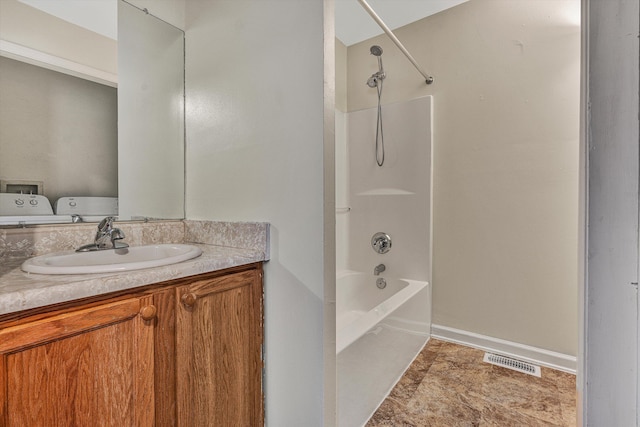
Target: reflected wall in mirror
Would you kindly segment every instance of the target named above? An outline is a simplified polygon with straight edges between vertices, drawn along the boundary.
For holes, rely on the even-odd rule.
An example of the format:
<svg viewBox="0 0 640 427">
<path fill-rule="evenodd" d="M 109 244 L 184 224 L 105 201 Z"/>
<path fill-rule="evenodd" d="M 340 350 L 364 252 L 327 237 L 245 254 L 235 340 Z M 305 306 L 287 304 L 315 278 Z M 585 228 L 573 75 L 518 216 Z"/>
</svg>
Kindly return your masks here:
<svg viewBox="0 0 640 427">
<path fill-rule="evenodd" d="M 35 0 L 1 0 L 0 8 L 0 181 L 41 181 L 43 193 L 53 203 L 62 196 L 99 196 L 120 197 L 120 219 L 156 218 L 161 219 L 179 219 L 184 217 L 184 32 L 121 0 L 104 0 L 118 9 L 119 42 L 25 4 Z M 68 0 L 49 0 L 47 4 L 64 3 Z"/>
<path fill-rule="evenodd" d="M 0 180 L 9 182 L 22 181 L 39 181 L 43 183 L 43 194 L 53 203 L 59 198 L 65 196 L 100 196 L 115 197 L 117 193 L 117 89 L 8 58 L 0 57 Z"/>
</svg>

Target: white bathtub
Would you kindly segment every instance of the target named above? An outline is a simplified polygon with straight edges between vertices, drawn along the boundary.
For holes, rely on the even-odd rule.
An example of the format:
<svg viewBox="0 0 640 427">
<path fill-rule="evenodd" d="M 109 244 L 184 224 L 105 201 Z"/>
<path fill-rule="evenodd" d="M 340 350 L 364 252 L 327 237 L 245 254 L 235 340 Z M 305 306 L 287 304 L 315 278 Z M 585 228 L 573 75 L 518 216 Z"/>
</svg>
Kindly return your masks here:
<svg viewBox="0 0 640 427">
<path fill-rule="evenodd" d="M 427 282 L 403 279 L 391 279 L 383 276 L 377 276 L 351 271 L 344 271 L 337 275 L 336 296 L 336 353 L 339 353 L 391 314 L 420 291 L 428 286 Z M 376 281 L 379 277 L 383 277 L 388 285 L 383 289 L 379 289 L 376 285 Z"/>
<path fill-rule="evenodd" d="M 349 271 L 338 273 L 336 289 L 336 342 L 338 381 L 338 425 L 346 427 L 361 426 L 365 424 L 427 342 L 430 334 L 430 287 L 428 282 L 391 278 Z M 376 282 L 378 277 L 383 277 L 387 283 L 386 289 L 378 289 Z"/>
</svg>

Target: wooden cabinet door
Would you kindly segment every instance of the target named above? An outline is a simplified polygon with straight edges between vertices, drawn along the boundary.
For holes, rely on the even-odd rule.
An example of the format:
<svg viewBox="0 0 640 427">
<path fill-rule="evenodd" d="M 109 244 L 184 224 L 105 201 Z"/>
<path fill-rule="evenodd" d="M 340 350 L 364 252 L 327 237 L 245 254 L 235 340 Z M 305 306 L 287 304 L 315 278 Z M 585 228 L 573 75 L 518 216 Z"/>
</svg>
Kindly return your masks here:
<svg viewBox="0 0 640 427">
<path fill-rule="evenodd" d="M 262 369 L 262 270 L 255 269 L 197 282 L 176 288 L 177 305 L 176 314 L 176 373 L 178 426 L 186 427 L 215 426 L 263 426 Z"/>
<path fill-rule="evenodd" d="M 0 330 L 0 425 L 9 427 L 64 426 L 152 426 L 154 421 L 153 344 L 154 337 L 153 326 L 155 313 L 151 296 L 123 300 L 60 314 Z"/>
</svg>

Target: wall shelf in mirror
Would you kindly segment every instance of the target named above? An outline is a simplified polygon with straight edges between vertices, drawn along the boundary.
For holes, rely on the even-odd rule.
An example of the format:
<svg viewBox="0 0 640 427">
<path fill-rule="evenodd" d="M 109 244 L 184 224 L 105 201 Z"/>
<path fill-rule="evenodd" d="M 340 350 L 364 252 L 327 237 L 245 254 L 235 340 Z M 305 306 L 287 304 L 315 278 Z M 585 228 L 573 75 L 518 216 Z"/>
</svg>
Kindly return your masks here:
<svg viewBox="0 0 640 427">
<path fill-rule="evenodd" d="M 374 189 L 357 193 L 358 196 L 389 196 L 410 195 L 414 194 L 416 193 L 396 188 L 377 188 Z"/>
<path fill-rule="evenodd" d="M 0 56 L 24 62 L 44 68 L 81 78 L 112 87 L 117 87 L 117 75 L 109 72 L 105 71 L 59 57 L 8 41 L 4 40 L 0 40 Z"/>
</svg>

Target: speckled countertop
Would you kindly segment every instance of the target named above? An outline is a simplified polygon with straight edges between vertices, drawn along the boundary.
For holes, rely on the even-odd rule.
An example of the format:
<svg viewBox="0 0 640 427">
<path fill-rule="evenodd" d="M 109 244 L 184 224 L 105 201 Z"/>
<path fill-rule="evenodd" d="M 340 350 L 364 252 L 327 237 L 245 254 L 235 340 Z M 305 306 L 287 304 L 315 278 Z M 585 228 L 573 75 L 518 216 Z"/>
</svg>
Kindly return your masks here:
<svg viewBox="0 0 640 427">
<path fill-rule="evenodd" d="M 43 275 L 23 272 L 19 267 L 27 257 L 23 252 L 30 242 L 39 241 L 27 230 L 10 231 L 0 235 L 0 244 L 8 248 L 11 244 L 20 248 L 0 258 L 0 315 L 77 299 L 129 289 L 160 282 L 262 261 L 269 260 L 269 226 L 265 223 L 224 223 L 204 221 L 179 221 L 168 225 L 160 224 L 128 225 L 130 234 L 135 236 L 136 228 L 155 228 L 169 227 L 173 228 L 172 243 L 187 243 L 194 244 L 202 250 L 202 256 L 184 262 L 160 267 L 117 273 L 62 275 Z M 48 249 L 68 250 L 68 247 L 50 246 L 50 230 L 59 233 L 58 227 L 53 226 L 46 230 Z M 142 239 L 132 244 L 169 243 Z M 40 255 L 41 250 L 32 250 L 31 255 Z M 24 235 L 28 236 L 25 244 Z M 41 227 L 38 232 L 44 233 Z"/>
</svg>

